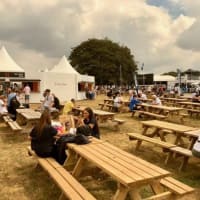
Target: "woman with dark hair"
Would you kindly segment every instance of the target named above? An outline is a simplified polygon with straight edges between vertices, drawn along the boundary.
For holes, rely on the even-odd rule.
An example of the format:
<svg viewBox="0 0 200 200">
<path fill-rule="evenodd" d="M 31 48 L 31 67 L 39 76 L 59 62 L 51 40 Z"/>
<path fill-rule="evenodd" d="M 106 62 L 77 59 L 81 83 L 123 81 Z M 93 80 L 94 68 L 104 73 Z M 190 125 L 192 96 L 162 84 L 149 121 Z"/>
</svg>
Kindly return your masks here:
<svg viewBox="0 0 200 200">
<path fill-rule="evenodd" d="M 35 151 L 38 156 L 43 157 L 54 157 L 54 145 L 56 140 L 56 136 L 58 136 L 57 131 L 54 127 L 51 126 L 51 117 L 50 113 L 48 109 L 45 109 L 42 114 L 40 118 L 39 123 L 34 127 L 30 133 L 31 143 L 31 148 Z"/>
<path fill-rule="evenodd" d="M 91 108 L 89 107 L 88 107 L 84 109 L 83 112 L 83 120 L 82 118 L 79 122 L 79 126 L 84 126 L 82 125 L 88 126 L 89 126 L 89 127 L 91 130 L 91 134 L 93 137 L 100 138 L 100 134 L 98 124 L 95 116 Z"/>
</svg>

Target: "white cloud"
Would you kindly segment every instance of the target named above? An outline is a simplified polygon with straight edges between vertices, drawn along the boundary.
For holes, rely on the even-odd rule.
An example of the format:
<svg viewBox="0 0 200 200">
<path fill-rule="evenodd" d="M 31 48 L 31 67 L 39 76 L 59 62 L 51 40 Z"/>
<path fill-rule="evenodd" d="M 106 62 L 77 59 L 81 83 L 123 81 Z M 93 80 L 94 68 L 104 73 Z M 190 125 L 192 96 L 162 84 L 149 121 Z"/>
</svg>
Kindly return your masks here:
<svg viewBox="0 0 200 200">
<path fill-rule="evenodd" d="M 171 17 L 165 9 L 147 5 L 144 0 L 129 0 L 125 1 L 117 0 L 43 0 L 18 0 L 14 1 L 10 0 L 5 0 L 0 2 L 0 11 L 1 15 L 0 19 L 1 27 L 0 32 L 1 44 L 8 46 L 8 50 L 17 63 L 22 65 L 26 68 L 33 68 L 52 67 L 60 58 L 64 54 L 69 55 L 71 48 L 90 38 L 102 38 L 107 37 L 114 41 L 129 47 L 137 60 L 145 63 L 144 72 L 166 72 L 174 69 L 174 66 L 182 66 L 183 70 L 190 66 L 195 66 L 200 60 L 200 54 L 196 46 L 195 50 L 197 52 L 193 52 L 194 47 L 189 46 L 191 39 L 188 37 L 194 34 L 192 45 L 197 44 L 199 29 L 194 27 L 199 24 L 199 18 L 197 14 L 197 7 L 200 3 L 189 4 L 188 1 L 170 0 L 173 2 L 182 6 L 188 15 L 181 15 L 175 19 Z"/>
</svg>

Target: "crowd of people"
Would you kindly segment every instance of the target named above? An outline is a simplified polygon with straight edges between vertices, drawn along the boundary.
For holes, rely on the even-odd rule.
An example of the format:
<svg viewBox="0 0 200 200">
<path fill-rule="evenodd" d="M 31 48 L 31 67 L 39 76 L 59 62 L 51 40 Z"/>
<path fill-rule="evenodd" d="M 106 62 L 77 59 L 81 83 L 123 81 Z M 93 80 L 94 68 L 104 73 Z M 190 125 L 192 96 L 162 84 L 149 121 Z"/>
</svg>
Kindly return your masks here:
<svg viewBox="0 0 200 200">
<path fill-rule="evenodd" d="M 74 109 L 77 105 L 76 104 L 76 100 L 73 98 L 66 102 L 63 109 L 61 114 L 61 106 L 59 98 L 53 93 L 52 93 L 50 89 L 46 89 L 43 93 L 43 97 L 41 101 L 41 116 L 39 121 L 33 128 L 30 133 L 31 146 L 38 156 L 45 157 L 53 156 L 60 164 L 63 164 L 67 156 L 65 152 L 65 147 L 66 142 L 76 142 L 78 135 L 89 136 L 100 138 L 100 132 L 97 120 L 91 108 L 87 107 L 83 110 L 82 115 L 77 115 L 74 113 Z M 22 106 L 29 107 L 29 103 L 31 92 L 30 86 L 27 83 L 21 91 L 9 87 L 7 96 L 0 96 L 0 114 L 7 113 L 11 114 L 13 120 L 16 120 L 16 109 Z M 147 100 L 147 96 L 152 99 L 151 104 L 154 105 L 163 105 L 159 97 L 162 93 L 163 96 L 164 89 L 162 87 L 157 94 L 151 90 L 151 91 L 128 89 L 129 97 L 128 102 L 129 100 L 128 110 L 132 112 L 141 109 L 141 103 L 145 100 Z M 123 104 L 124 100 L 123 93 L 120 89 L 116 91 L 109 88 L 106 94 L 108 98 L 112 98 L 113 100 L 114 111 L 118 112 Z M 56 110 L 62 115 L 66 117 L 64 121 L 58 124 L 53 122 L 51 113 Z M 193 101 L 200 102 L 200 96 L 198 92 L 193 95 Z M 82 142 L 86 143 L 90 141 L 82 137 Z M 21 95 L 23 92 L 24 99 L 22 103 Z M 86 97 L 89 99 L 93 99 L 93 97 Z M 57 149 L 62 147 L 61 151 Z M 80 143 L 80 137 L 79 140 Z"/>
</svg>

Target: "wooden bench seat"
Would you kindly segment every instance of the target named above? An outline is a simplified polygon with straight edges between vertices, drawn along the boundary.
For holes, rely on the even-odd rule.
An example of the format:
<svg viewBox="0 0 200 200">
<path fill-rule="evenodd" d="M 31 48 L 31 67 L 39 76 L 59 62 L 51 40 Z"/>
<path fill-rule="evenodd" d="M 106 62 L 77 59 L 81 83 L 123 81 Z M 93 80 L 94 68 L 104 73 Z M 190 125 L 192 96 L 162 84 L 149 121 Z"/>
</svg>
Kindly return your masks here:
<svg viewBox="0 0 200 200">
<path fill-rule="evenodd" d="M 196 114 L 196 116 L 199 116 L 200 112 L 200 110 L 194 109 L 187 109 L 188 114 L 191 116 L 194 114 Z"/>
<path fill-rule="evenodd" d="M 194 192 L 194 188 L 191 187 L 171 177 L 166 177 L 162 179 L 161 179 L 160 183 L 171 191 L 180 196 Z"/>
<path fill-rule="evenodd" d="M 28 151 L 29 155 L 32 155 L 37 158 L 38 162 L 43 169 L 47 172 L 60 188 L 62 191 L 62 193 L 59 199 L 65 199 L 65 197 L 69 198 L 71 200 L 93 200 L 97 199 L 91 195 L 75 178 L 65 169 L 52 158 L 41 158 L 37 156 L 33 150 L 29 147 L 28 146 Z"/>
<path fill-rule="evenodd" d="M 153 138 L 136 133 L 127 133 L 127 136 L 128 134 L 130 140 L 137 140 L 136 148 L 134 149 L 138 150 L 143 141 L 152 143 L 157 146 L 161 147 L 166 150 L 167 150 L 168 154 L 167 158 L 166 156 L 165 164 L 167 164 L 172 157 L 178 156 L 183 158 L 183 159 L 179 168 L 180 171 L 184 169 L 185 169 L 186 166 L 190 157 L 193 157 L 192 152 L 191 150 L 181 147 L 177 146 L 174 144 L 169 143 Z"/>
<path fill-rule="evenodd" d="M 118 122 L 116 123 L 121 124 L 125 123 L 125 120 L 120 119 L 116 118 L 115 119 L 114 117 L 113 122 Z"/>
<path fill-rule="evenodd" d="M 9 117 L 11 116 L 3 116 L 3 119 L 6 123 L 10 121 L 14 121 Z"/>
<path fill-rule="evenodd" d="M 108 109 L 110 111 L 114 111 L 114 105 L 110 104 L 105 104 L 105 105 Z"/>
<path fill-rule="evenodd" d="M 166 159 L 166 163 L 168 163 L 170 158 L 174 156 L 174 157 L 177 156 L 181 156 L 183 159 L 179 168 L 180 171 L 185 169 L 187 164 L 190 157 L 193 157 L 192 152 L 191 150 L 181 147 L 177 146 L 173 147 L 170 150 L 169 155 L 168 153 L 168 158 Z"/>
<path fill-rule="evenodd" d="M 142 141 L 144 141 L 152 143 L 165 149 L 169 149 L 176 146 L 176 145 L 169 143 L 153 138 L 146 136 L 136 133 L 127 133 L 127 136 L 128 134 L 130 140 L 137 140 L 136 149 L 137 151 L 142 143 Z"/>
<path fill-rule="evenodd" d="M 156 119 L 164 119 L 168 116 L 158 114 L 145 111 L 138 111 L 138 115 L 139 114 L 138 116 L 144 115 L 144 116 L 148 116 Z"/>
<path fill-rule="evenodd" d="M 111 121 L 115 123 L 116 123 L 115 126 L 116 130 L 120 129 L 119 128 L 119 124 L 120 125 L 124 123 L 126 123 L 124 122 L 126 121 L 121 119 L 115 118 Z"/>
<path fill-rule="evenodd" d="M 97 104 L 99 105 L 101 110 L 103 110 L 103 109 L 106 104 L 102 103 Z"/>
<path fill-rule="evenodd" d="M 15 121 L 14 121 L 8 116 L 4 116 L 3 118 L 6 124 L 14 131 L 21 131 L 22 129 L 20 125 Z"/>
</svg>

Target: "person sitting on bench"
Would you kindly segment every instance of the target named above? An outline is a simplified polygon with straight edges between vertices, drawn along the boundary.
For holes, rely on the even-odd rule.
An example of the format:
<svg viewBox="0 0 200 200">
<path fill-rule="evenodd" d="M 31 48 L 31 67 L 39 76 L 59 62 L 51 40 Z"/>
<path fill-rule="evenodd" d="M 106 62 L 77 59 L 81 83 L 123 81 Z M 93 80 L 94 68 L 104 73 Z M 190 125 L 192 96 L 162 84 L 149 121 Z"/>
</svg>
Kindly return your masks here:
<svg viewBox="0 0 200 200">
<path fill-rule="evenodd" d="M 35 153 L 40 157 L 44 157 L 42 158 L 48 157 L 52 157 L 56 159 L 60 164 L 63 164 L 66 158 L 65 152 L 61 152 L 65 154 L 61 156 L 63 157 L 61 158 L 60 155 L 57 151 L 55 146 L 56 138 L 58 138 L 62 135 L 57 132 L 57 131 L 51 124 L 51 117 L 49 109 L 45 109 L 42 114 L 39 121 L 31 131 L 30 134 L 29 138 L 31 139 L 31 149 L 35 151 Z M 60 158 L 62 159 L 61 161 L 59 160 Z"/>
<path fill-rule="evenodd" d="M 138 110 L 142 107 L 138 106 L 142 103 L 137 99 L 137 95 L 135 94 L 134 94 L 131 99 L 130 101 L 129 108 L 130 111 Z"/>
</svg>

